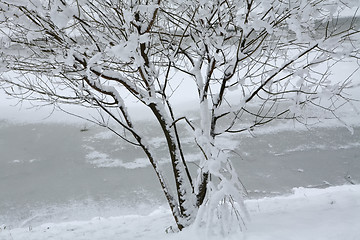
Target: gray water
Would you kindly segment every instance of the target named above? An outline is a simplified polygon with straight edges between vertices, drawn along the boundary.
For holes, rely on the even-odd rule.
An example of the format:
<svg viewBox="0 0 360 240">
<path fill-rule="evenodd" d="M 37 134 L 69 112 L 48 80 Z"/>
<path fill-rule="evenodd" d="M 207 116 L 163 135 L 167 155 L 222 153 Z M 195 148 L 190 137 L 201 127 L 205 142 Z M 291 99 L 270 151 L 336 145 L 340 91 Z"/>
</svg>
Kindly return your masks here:
<svg viewBox="0 0 360 240">
<path fill-rule="evenodd" d="M 137 168 L 130 169 L 125 167 L 127 163 L 141 160 L 144 156 L 140 149 L 128 145 L 115 136 L 108 134 L 105 129 L 94 126 L 88 126 L 88 131 L 81 131 L 84 126 L 77 124 L 14 124 L 7 122 L 0 122 L 0 224 L 14 227 L 21 226 L 33 226 L 46 222 L 54 222 L 68 220 L 83 220 L 98 216 L 106 217 L 127 214 L 146 214 L 158 206 L 166 203 L 154 173 L 150 166 L 142 164 Z M 289 129 L 261 134 L 254 136 L 246 133 L 242 135 L 228 137 L 228 141 L 234 146 L 233 163 L 251 198 L 290 193 L 293 187 L 322 187 L 360 182 L 360 127 L 354 128 L 354 134 L 342 127 L 315 128 L 310 131 Z M 153 126 L 149 123 L 145 126 L 160 157 L 165 153 L 164 145 L 151 130 Z M 118 163 L 120 160 L 121 164 L 113 168 L 101 166 L 102 163 Z M 193 152 L 190 145 L 184 147 Z M 168 168 L 168 164 L 164 163 L 164 169 Z M 196 164 L 190 163 L 192 168 Z"/>
</svg>

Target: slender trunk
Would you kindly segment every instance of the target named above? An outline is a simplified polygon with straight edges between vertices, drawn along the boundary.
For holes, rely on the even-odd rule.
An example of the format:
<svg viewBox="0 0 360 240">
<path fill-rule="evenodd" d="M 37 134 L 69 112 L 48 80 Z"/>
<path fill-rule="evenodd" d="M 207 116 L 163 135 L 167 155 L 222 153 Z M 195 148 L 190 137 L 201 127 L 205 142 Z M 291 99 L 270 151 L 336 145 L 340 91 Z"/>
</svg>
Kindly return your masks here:
<svg viewBox="0 0 360 240">
<path fill-rule="evenodd" d="M 190 182 L 187 182 L 186 168 L 183 163 L 180 155 L 180 151 L 177 145 L 176 136 L 170 126 L 171 124 L 168 119 L 165 113 L 161 107 L 154 103 L 150 103 L 149 106 L 153 112 L 157 119 L 161 127 L 166 140 L 169 152 L 173 170 L 176 188 L 176 191 L 178 198 L 179 213 L 182 221 L 177 220 L 177 223 L 180 230 L 190 223 L 192 217 L 189 212 L 195 209 L 190 209 L 194 205 L 190 202 L 185 201 L 191 201 L 193 194 L 190 186 Z"/>
<path fill-rule="evenodd" d="M 181 220 L 182 216 L 179 210 L 178 204 L 177 204 L 175 199 L 173 197 L 169 192 L 169 188 L 164 179 L 156 163 L 149 150 L 143 145 L 141 145 L 141 146 L 146 154 L 156 174 L 161 186 L 168 203 L 175 221 L 179 230 L 181 231 L 185 226 L 183 225 Z"/>
</svg>

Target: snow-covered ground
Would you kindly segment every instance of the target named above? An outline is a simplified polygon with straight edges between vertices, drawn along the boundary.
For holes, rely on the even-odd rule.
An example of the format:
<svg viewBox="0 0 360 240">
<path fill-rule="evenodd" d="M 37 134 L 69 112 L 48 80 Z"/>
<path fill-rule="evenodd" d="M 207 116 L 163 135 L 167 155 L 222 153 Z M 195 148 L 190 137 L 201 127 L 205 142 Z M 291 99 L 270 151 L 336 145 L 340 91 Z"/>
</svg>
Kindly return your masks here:
<svg viewBox="0 0 360 240">
<path fill-rule="evenodd" d="M 291 195 L 245 201 L 252 217 L 247 224 L 247 229 L 243 234 L 245 240 L 311 240 L 358 240 L 360 235 L 360 185 L 345 185 L 323 189 L 296 188 Z M 231 235 L 225 237 L 210 235 L 198 229 L 190 228 L 179 233 L 166 233 L 165 231 L 173 222 L 169 209 L 162 207 L 145 216 L 131 215 L 107 218 L 96 217 L 88 221 L 65 222 L 59 223 L 47 223 L 33 228 L 29 226 L 22 228 L 13 228 L 1 224 L 0 235 L 0 240 L 46 240 L 50 239 L 77 240 L 152 239 L 165 240 L 185 239 L 189 240 L 206 239 L 239 239 L 239 235 Z"/>
</svg>

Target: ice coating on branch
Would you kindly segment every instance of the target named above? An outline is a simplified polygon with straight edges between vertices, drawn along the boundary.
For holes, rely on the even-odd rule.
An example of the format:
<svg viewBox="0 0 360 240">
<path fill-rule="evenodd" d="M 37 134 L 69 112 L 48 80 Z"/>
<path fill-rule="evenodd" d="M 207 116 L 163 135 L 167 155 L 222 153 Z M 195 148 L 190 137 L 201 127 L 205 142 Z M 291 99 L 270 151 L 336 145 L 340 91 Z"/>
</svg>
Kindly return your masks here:
<svg viewBox="0 0 360 240">
<path fill-rule="evenodd" d="M 212 176 L 219 179 L 219 182 L 212 181 L 208 183 L 208 189 L 206 203 L 200 207 L 199 211 L 196 218 L 195 223 L 198 227 L 206 229 L 206 233 L 210 235 L 217 235 L 222 236 L 236 232 L 241 235 L 240 232 L 244 230 L 246 222 L 248 218 L 248 214 L 243 204 L 243 190 L 236 173 L 233 168 L 230 161 L 229 162 L 225 153 L 214 149 L 213 155 L 215 158 L 208 159 L 208 169 Z"/>
</svg>

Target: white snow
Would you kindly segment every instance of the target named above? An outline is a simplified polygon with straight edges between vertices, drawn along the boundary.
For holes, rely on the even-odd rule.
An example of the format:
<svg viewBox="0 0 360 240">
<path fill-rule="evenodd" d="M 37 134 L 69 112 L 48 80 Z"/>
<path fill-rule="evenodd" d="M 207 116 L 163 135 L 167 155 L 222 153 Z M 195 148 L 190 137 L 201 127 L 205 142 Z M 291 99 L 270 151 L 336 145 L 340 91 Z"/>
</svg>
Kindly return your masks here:
<svg viewBox="0 0 360 240">
<path fill-rule="evenodd" d="M 247 225 L 247 229 L 243 234 L 243 239 L 250 240 L 308 240 L 312 239 L 319 240 L 354 240 L 359 239 L 360 233 L 360 185 L 346 185 L 321 189 L 295 188 L 292 195 L 251 200 L 247 200 L 246 204 L 250 212 L 251 220 Z M 147 239 L 168 240 L 185 239 L 189 240 L 210 239 L 239 240 L 242 236 L 236 235 L 223 237 L 219 236 L 209 236 L 200 229 L 191 227 L 179 233 L 166 233 L 165 230 L 174 222 L 167 207 L 160 207 L 147 216 L 133 215 L 121 216 L 108 218 L 96 217 L 87 221 L 52 223 L 45 224 L 36 227 L 12 228 L 5 225 L 0 225 L 0 240 L 43 240 L 51 239 L 74 240 L 82 240 Z"/>
<path fill-rule="evenodd" d="M 89 163 L 93 165 L 98 168 L 109 168 L 122 167 L 128 169 L 142 168 L 146 167 L 150 165 L 148 159 L 144 158 L 138 158 L 133 161 L 129 162 L 124 162 L 123 160 L 110 158 L 109 155 L 101 152 L 95 151 L 91 151 L 93 152 L 89 152 L 86 156 L 88 164 Z"/>
<path fill-rule="evenodd" d="M 41 160 L 36 159 L 22 160 L 17 159 L 13 160 L 7 163 L 13 164 L 17 164 L 30 163 L 38 162 Z"/>
</svg>

